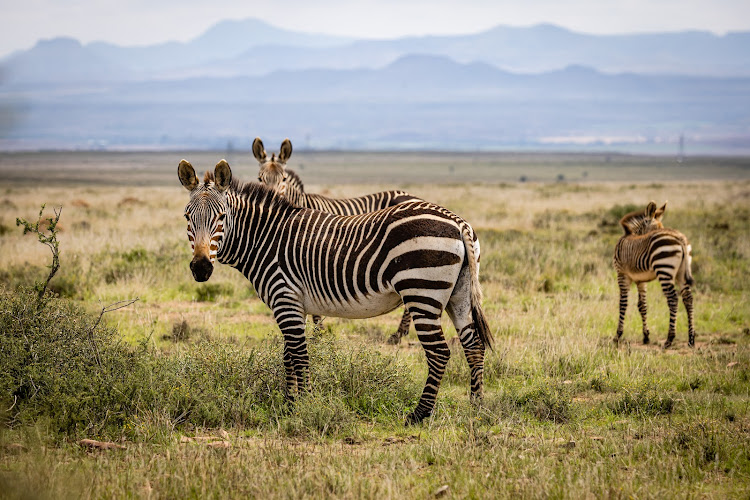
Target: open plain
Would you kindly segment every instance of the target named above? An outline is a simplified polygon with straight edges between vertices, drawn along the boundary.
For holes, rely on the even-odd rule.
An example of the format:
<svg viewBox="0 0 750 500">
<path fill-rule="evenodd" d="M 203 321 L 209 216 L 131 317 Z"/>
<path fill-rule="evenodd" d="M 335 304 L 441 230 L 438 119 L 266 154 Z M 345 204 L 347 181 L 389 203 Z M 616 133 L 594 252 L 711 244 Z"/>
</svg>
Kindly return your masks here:
<svg viewBox="0 0 750 500">
<path fill-rule="evenodd" d="M 384 342 L 397 327 L 401 310 L 368 321 L 325 318 L 323 331 L 310 327 L 313 393 L 290 407 L 281 398 L 280 334 L 269 311 L 238 271 L 219 265 L 208 283 L 195 283 L 189 271 L 190 250 L 182 211 L 188 196 L 177 180 L 177 165 L 184 156 L 201 172 L 226 156 L 236 176 L 254 181 L 258 167 L 249 152 L 5 153 L 0 155 L 0 278 L 3 351 L 0 356 L 0 497 L 303 498 L 545 498 L 748 498 L 750 485 L 750 158 L 645 157 L 615 154 L 296 152 L 288 164 L 306 183 L 306 190 L 342 198 L 396 187 L 449 208 L 471 223 L 480 237 L 484 307 L 497 344 L 486 358 L 484 404 L 470 404 L 468 365 L 456 341 L 433 417 L 420 426 L 404 427 L 404 417 L 414 406 L 426 373 L 424 355 L 413 331 L 396 347 Z M 628 211 L 644 208 L 649 201 L 670 202 L 663 223 L 684 232 L 692 243 L 696 332 L 696 348 L 688 348 L 684 307 L 680 304 L 675 345 L 662 350 L 669 320 L 666 301 L 656 281 L 647 286 L 652 345 L 642 345 L 635 287 L 631 291 L 623 343 L 614 345 L 619 296 L 611 254 L 622 231 L 617 220 Z M 26 327 L 21 312 L 32 295 L 23 287 L 45 278 L 51 251 L 15 225 L 17 216 L 34 222 L 43 203 L 46 217 L 62 206 L 58 232 L 61 268 L 49 284 L 55 295 Z M 69 332 L 82 362 L 65 365 L 66 352 L 43 327 L 62 322 L 74 307 L 80 325 Z M 138 302 L 104 315 L 100 326 L 93 326 L 103 307 L 136 297 Z M 80 443 L 84 437 L 117 444 L 117 449 L 93 450 Z M 45 386 L 38 382 L 64 364 L 66 370 Z M 447 338 L 456 338 L 449 320 L 443 319 Z M 32 337 L 49 335 L 49 349 Z"/>
</svg>

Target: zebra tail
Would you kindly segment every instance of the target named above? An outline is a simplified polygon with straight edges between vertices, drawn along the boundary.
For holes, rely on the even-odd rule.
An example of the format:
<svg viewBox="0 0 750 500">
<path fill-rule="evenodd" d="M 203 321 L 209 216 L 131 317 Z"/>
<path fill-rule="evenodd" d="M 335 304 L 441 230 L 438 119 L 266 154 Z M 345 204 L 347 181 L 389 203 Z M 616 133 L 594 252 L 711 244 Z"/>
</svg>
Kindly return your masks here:
<svg viewBox="0 0 750 500">
<path fill-rule="evenodd" d="M 475 252 L 474 241 L 471 232 L 467 226 L 461 228 L 471 280 L 471 296 L 472 318 L 478 335 L 484 346 L 492 349 L 493 337 L 488 323 L 482 307 L 482 290 L 479 282 L 478 267 Z"/>
<path fill-rule="evenodd" d="M 692 258 L 691 253 L 692 248 L 690 244 L 689 244 L 684 247 L 682 267 L 684 274 L 684 279 L 686 284 L 692 286 L 694 283 L 694 281 L 691 270 L 691 262 Z"/>
</svg>

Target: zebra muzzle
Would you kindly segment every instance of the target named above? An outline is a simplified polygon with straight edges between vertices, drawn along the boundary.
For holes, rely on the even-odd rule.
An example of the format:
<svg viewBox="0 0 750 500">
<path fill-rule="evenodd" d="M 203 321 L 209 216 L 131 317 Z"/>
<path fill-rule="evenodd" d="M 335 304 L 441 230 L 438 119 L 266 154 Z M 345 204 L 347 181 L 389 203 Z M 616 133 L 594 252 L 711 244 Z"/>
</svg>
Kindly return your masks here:
<svg viewBox="0 0 750 500">
<path fill-rule="evenodd" d="M 195 280 L 199 282 L 203 282 L 207 281 L 210 277 L 213 270 L 213 266 L 209 258 L 204 256 L 198 257 L 196 256 L 190 263 L 190 268 Z"/>
</svg>

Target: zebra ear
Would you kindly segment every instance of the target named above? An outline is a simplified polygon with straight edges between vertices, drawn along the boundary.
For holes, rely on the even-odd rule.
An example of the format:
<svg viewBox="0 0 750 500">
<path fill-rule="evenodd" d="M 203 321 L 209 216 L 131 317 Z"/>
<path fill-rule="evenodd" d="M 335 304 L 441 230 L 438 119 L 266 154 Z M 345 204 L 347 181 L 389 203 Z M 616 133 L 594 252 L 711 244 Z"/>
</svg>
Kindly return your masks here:
<svg viewBox="0 0 750 500">
<path fill-rule="evenodd" d="M 653 218 L 657 209 L 656 205 L 654 201 L 651 201 L 646 208 L 645 213 L 646 217 L 649 218 Z"/>
<path fill-rule="evenodd" d="M 178 167 L 178 177 L 181 183 L 188 191 L 192 191 L 199 183 L 199 181 L 196 175 L 193 167 L 187 160 L 183 159 L 180 163 Z"/>
<path fill-rule="evenodd" d="M 656 210 L 654 217 L 656 220 L 660 221 L 663 216 L 666 209 L 667 204 L 666 200 L 664 204 L 664 205 Z"/>
<path fill-rule="evenodd" d="M 290 139 L 286 138 L 281 145 L 279 156 L 279 161 L 285 164 L 290 157 L 292 153 L 292 145 Z"/>
<path fill-rule="evenodd" d="M 254 156 L 260 163 L 264 163 L 266 160 L 266 154 L 262 140 L 258 137 L 256 137 L 253 142 L 252 147 L 252 151 Z"/>
<path fill-rule="evenodd" d="M 229 186 L 231 182 L 232 178 L 232 173 L 229 164 L 223 159 L 216 164 L 214 174 L 215 184 L 216 188 L 221 192 L 225 191 Z"/>
</svg>

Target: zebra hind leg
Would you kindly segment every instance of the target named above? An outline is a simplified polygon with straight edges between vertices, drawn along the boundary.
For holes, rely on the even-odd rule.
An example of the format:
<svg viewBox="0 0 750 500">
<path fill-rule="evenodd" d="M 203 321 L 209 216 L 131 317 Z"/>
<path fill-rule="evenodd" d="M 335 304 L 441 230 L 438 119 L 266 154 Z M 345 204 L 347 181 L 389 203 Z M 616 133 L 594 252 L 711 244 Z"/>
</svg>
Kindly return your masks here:
<svg viewBox="0 0 750 500">
<path fill-rule="evenodd" d="M 646 282 L 637 282 L 638 296 L 638 309 L 640 313 L 642 318 L 643 328 L 643 344 L 646 345 L 650 343 L 650 334 L 647 323 L 647 311 L 646 288 Z"/>
<path fill-rule="evenodd" d="M 624 327 L 625 316 L 627 308 L 629 288 L 631 284 L 631 280 L 622 273 L 618 273 L 617 279 L 620 293 L 619 308 L 619 316 L 616 336 L 614 342 L 618 344 L 623 333 Z"/>
<path fill-rule="evenodd" d="M 386 342 L 390 345 L 394 345 L 399 344 L 402 338 L 408 334 L 411 323 L 411 317 L 409 313 L 407 308 L 405 308 L 401 321 L 398 328 L 397 332 L 393 334 L 388 338 Z"/>
<path fill-rule="evenodd" d="M 668 335 L 664 345 L 665 350 L 671 346 L 675 336 L 675 327 L 678 304 L 678 295 L 673 283 L 665 280 L 661 282 L 663 292 L 667 299 L 670 315 Z"/>
<path fill-rule="evenodd" d="M 472 402 L 477 403 L 481 402 L 483 397 L 483 375 L 485 351 L 486 347 L 481 340 L 476 327 L 472 313 L 470 282 L 468 273 L 463 270 L 446 308 L 447 312 L 456 329 L 470 369 L 470 384 L 471 390 L 470 395 Z"/>
<path fill-rule="evenodd" d="M 323 318 L 319 315 L 311 315 L 312 322 L 314 327 L 315 328 L 320 330 L 323 329 Z"/>
<path fill-rule="evenodd" d="M 424 349 L 428 366 L 428 375 L 423 392 L 415 410 L 407 416 L 406 425 L 416 424 L 432 415 L 437 395 L 444 372 L 450 356 L 450 350 L 445 340 L 440 321 L 440 313 L 437 314 L 419 309 L 419 304 L 406 304 L 412 316 L 417 335 Z"/>
<path fill-rule="evenodd" d="M 688 344 L 690 347 L 694 347 L 695 341 L 695 334 L 693 318 L 693 298 L 691 289 L 690 285 L 685 284 L 682 289 L 681 294 L 683 303 L 685 306 L 687 314 L 688 326 Z"/>
</svg>

